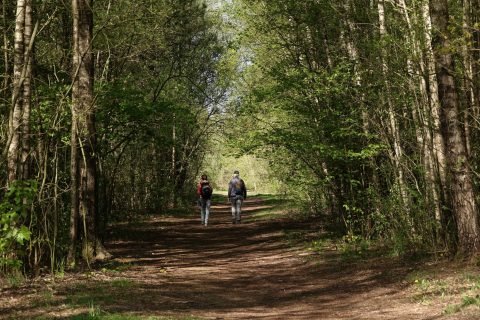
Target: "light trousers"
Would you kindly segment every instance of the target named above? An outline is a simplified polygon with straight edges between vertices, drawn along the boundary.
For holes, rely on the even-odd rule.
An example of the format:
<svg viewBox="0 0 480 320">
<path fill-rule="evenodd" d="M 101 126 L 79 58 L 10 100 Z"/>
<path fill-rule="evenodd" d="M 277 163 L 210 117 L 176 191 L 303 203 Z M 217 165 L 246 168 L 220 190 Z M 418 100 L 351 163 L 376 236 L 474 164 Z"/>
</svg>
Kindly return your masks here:
<svg viewBox="0 0 480 320">
<path fill-rule="evenodd" d="M 243 197 L 241 196 L 236 196 L 231 198 L 231 202 L 232 206 L 231 208 L 232 216 L 232 221 L 237 222 L 241 221 L 241 209 L 243 201 Z"/>
<path fill-rule="evenodd" d="M 211 199 L 205 199 L 201 198 L 200 200 L 201 210 L 201 223 L 205 225 L 209 224 L 208 223 L 209 216 L 211 203 Z"/>
</svg>

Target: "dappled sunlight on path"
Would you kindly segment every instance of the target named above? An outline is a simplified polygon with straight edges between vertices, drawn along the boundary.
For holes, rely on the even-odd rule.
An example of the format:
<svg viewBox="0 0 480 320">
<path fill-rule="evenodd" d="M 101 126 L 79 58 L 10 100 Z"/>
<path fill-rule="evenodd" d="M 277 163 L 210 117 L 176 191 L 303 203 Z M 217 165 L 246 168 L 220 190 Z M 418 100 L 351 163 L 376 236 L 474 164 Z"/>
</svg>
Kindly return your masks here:
<svg viewBox="0 0 480 320">
<path fill-rule="evenodd" d="M 276 219 L 252 220 L 252 215 L 272 208 L 259 199 L 249 199 L 244 205 L 244 218 L 241 224 L 232 225 L 229 203 L 218 203 L 213 206 L 209 226 L 201 226 L 199 215 L 183 217 L 155 216 L 144 222 L 131 225 L 122 224 L 112 230 L 111 239 L 106 245 L 115 258 L 110 264 L 118 267 L 110 272 L 104 269 L 84 275 L 78 275 L 52 289 L 52 298 L 41 312 L 31 307 L 0 307 L 4 315 L 14 314 L 19 318 L 29 318 L 21 315 L 41 315 L 47 318 L 67 318 L 72 315 L 89 312 L 82 305 L 95 305 L 106 313 L 146 316 L 167 316 L 180 317 L 192 315 L 201 319 L 441 319 L 441 311 L 414 303 L 405 292 L 405 285 L 402 281 L 408 270 L 393 263 L 348 264 L 298 248 L 289 246 L 285 236 L 285 230 L 303 230 L 308 227 L 281 215 Z"/>
<path fill-rule="evenodd" d="M 129 258 L 136 262 L 127 275 L 139 284 L 134 300 L 148 300 L 149 304 L 130 305 L 127 310 L 148 314 L 194 315 L 214 319 L 380 319 L 390 318 L 409 319 L 427 318 L 421 309 L 411 305 L 407 308 L 402 307 L 407 301 L 392 301 L 388 297 L 398 295 L 402 288 L 395 284 L 397 277 L 387 278 L 381 268 L 357 269 L 353 266 L 330 265 L 325 261 L 313 264 L 301 257 L 301 251 L 287 246 L 282 230 L 292 227 L 288 219 L 245 222 L 239 225 L 232 225 L 229 204 L 218 204 L 213 206 L 209 227 L 202 226 L 198 218 L 155 218 L 146 228 L 138 229 L 140 242 L 126 246 L 120 242 L 112 241 L 109 249 L 118 257 Z M 258 199 L 252 199 L 245 202 L 244 219 L 255 212 L 271 208 Z M 134 230 L 131 236 L 138 238 Z"/>
</svg>

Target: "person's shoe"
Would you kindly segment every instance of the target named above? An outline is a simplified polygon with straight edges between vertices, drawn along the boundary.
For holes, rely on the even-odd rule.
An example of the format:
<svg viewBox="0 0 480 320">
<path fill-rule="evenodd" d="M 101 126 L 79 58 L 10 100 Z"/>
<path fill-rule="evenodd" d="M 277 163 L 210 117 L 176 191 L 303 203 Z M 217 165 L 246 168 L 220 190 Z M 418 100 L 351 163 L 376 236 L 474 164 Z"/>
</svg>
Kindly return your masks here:
<svg viewBox="0 0 480 320">
<path fill-rule="evenodd" d="M 241 222 L 241 220 L 236 220 L 236 224 L 240 224 Z"/>
<path fill-rule="evenodd" d="M 234 219 L 232 219 L 232 224 L 236 224 L 236 220 Z"/>
</svg>

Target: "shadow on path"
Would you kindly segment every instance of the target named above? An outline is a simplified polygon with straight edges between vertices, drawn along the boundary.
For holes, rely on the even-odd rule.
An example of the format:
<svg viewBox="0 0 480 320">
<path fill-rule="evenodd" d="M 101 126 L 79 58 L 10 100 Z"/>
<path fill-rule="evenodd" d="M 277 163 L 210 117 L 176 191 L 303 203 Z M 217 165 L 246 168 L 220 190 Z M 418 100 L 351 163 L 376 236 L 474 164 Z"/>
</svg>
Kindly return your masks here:
<svg viewBox="0 0 480 320">
<path fill-rule="evenodd" d="M 99 276 L 80 281 L 75 285 L 59 285 L 54 292 L 58 298 L 51 301 L 47 315 L 67 318 L 68 312 L 60 310 L 60 306 L 92 303 L 111 313 L 125 313 L 151 316 L 160 315 L 184 316 L 192 315 L 207 319 L 438 319 L 430 311 L 406 299 L 401 281 L 407 272 L 406 268 L 393 264 L 348 265 L 319 257 L 308 257 L 303 249 L 288 247 L 283 231 L 295 227 L 288 218 L 248 222 L 236 225 L 231 224 L 230 206 L 224 203 L 213 206 L 209 227 L 201 226 L 199 215 L 188 217 L 154 217 L 148 221 L 134 226 L 123 225 L 112 231 L 112 240 L 107 244 L 108 250 L 114 254 L 116 264 L 125 265 L 125 269 L 107 277 Z M 244 217 L 268 208 L 261 199 L 249 199 L 244 206 Z M 28 307 L 0 308 L 3 315 L 28 313 Z"/>
</svg>

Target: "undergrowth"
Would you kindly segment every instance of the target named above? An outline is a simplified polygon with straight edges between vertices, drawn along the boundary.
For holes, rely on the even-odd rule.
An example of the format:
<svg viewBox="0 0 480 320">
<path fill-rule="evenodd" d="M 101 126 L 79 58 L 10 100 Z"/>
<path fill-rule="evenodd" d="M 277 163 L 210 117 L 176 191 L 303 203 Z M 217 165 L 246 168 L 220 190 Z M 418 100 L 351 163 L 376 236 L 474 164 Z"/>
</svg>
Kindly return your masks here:
<svg viewBox="0 0 480 320">
<path fill-rule="evenodd" d="M 437 304 L 445 305 L 442 312 L 447 315 L 452 315 L 466 311 L 470 308 L 475 308 L 480 309 L 480 275 L 477 271 L 465 273 L 457 273 L 454 267 L 448 266 L 448 271 L 438 272 L 430 270 L 420 270 L 410 273 L 406 280 L 412 285 L 414 293 L 411 299 L 415 302 L 426 305 Z"/>
</svg>

